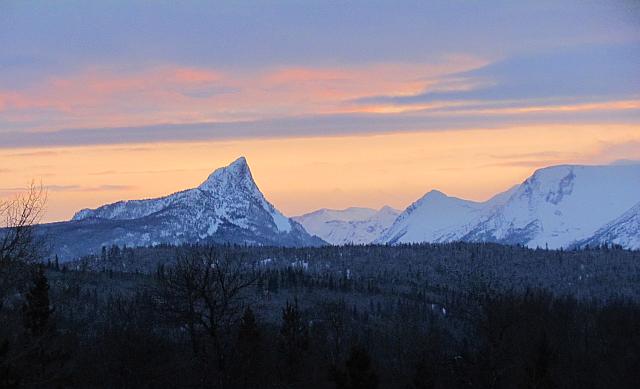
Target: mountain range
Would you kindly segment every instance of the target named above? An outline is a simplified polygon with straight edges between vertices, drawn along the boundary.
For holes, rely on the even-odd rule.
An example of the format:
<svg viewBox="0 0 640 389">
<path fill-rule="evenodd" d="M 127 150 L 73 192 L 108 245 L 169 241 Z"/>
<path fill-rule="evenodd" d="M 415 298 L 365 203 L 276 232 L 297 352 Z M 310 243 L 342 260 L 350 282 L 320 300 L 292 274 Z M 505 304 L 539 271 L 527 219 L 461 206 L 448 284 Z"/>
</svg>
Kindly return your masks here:
<svg viewBox="0 0 640 389">
<path fill-rule="evenodd" d="M 245 158 L 241 157 L 228 166 L 217 169 L 198 187 L 155 199 L 121 201 L 94 209 L 84 209 L 76 213 L 70 221 L 38 225 L 37 231 L 48 238 L 53 252 L 63 260 L 97 252 L 104 246 L 145 246 L 163 244 L 202 243 L 228 243 L 282 246 L 305 246 L 379 243 L 384 244 L 466 241 L 525 245 L 530 247 L 569 248 L 590 245 L 617 244 L 629 249 L 640 249 L 640 165 L 609 165 L 603 166 L 561 165 L 540 169 L 523 182 L 483 202 L 470 201 L 450 196 L 436 190 L 430 191 L 401 212 L 387 206 L 377 209 L 353 207 L 341 210 L 323 209 L 291 218 L 286 217 L 267 200 L 257 187 Z"/>
<path fill-rule="evenodd" d="M 369 208 L 353 207 L 341 210 L 326 209 L 322 209 L 299 216 L 293 217 L 293 219 L 301 224 L 308 232 L 321 238 L 325 241 L 333 245 L 356 244 L 366 244 L 371 243 L 383 235 L 399 215 L 400 211 L 387 206 L 385 206 L 378 210 Z"/>
<path fill-rule="evenodd" d="M 640 165 L 583 166 L 579 165 L 559 165 L 538 170 L 522 183 L 484 202 L 475 202 L 448 196 L 438 191 L 432 191 L 408 207 L 376 242 L 390 244 L 402 243 L 463 241 L 478 242 L 493 242 L 509 244 L 521 244 L 531 247 L 566 248 L 591 244 L 616 243 L 628 248 L 640 248 L 638 236 L 640 217 Z"/>
</svg>

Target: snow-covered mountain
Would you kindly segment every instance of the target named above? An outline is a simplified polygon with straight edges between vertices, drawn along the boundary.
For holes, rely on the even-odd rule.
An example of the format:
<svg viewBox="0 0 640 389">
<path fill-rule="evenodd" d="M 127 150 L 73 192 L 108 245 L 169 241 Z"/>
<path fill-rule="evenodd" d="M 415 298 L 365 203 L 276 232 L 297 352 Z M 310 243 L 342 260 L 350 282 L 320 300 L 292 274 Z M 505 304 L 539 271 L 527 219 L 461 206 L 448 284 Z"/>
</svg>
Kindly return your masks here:
<svg viewBox="0 0 640 389">
<path fill-rule="evenodd" d="M 484 203 L 471 201 L 449 196 L 437 190 L 432 190 L 411 205 L 399 215 L 395 222 L 378 241 L 391 244 L 400 243 L 429 242 L 443 242 L 460 240 L 474 228 L 474 221 L 487 214 L 495 206 L 501 204 L 501 200 L 508 196 L 504 194 L 499 195 Z"/>
<path fill-rule="evenodd" d="M 303 215 L 292 218 L 303 225 L 308 232 L 321 238 L 328 243 L 336 245 L 351 244 L 365 244 L 370 243 L 379 238 L 392 224 L 400 212 L 390 207 L 386 206 L 378 210 L 367 208 L 353 207 L 342 210 L 322 209 Z"/>
<path fill-rule="evenodd" d="M 475 202 L 449 197 L 440 192 L 432 191 L 406 209 L 378 242 L 383 243 L 442 242 L 458 240 L 471 241 L 484 241 L 554 248 L 567 247 L 593 237 L 597 231 L 616 218 L 620 217 L 640 200 L 640 165 L 597 166 L 561 165 L 538 170 L 521 184 L 485 202 Z"/>
<path fill-rule="evenodd" d="M 82 209 L 68 222 L 47 224 L 40 227 L 42 231 L 50 236 L 55 252 L 63 258 L 67 258 L 98 251 L 102 246 L 113 245 L 141 246 L 168 243 L 224 242 L 262 245 L 300 246 L 323 244 L 319 238 L 310 236 L 298 223 L 286 217 L 267 201 L 256 185 L 245 158 L 241 157 L 228 166 L 215 170 L 200 186 L 156 199 L 121 201 L 94 209 Z"/>
<path fill-rule="evenodd" d="M 582 247 L 587 245 L 592 246 L 607 244 L 616 244 L 631 249 L 640 249 L 640 202 L 622 215 L 598 230 L 592 237 L 584 241 L 578 243 L 577 246 Z"/>
</svg>

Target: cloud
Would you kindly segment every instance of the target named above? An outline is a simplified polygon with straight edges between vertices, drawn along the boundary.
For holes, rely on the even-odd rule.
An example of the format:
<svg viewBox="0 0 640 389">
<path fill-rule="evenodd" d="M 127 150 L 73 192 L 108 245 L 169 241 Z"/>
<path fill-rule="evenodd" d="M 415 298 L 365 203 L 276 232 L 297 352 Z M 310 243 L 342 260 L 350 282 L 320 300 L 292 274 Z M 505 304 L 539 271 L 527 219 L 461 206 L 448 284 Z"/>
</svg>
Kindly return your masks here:
<svg viewBox="0 0 640 389">
<path fill-rule="evenodd" d="M 567 163 L 567 159 L 533 159 L 529 160 L 517 160 L 500 162 L 482 165 L 481 167 L 517 167 L 536 168 L 552 166 Z"/>
<path fill-rule="evenodd" d="M 93 187 L 87 187 L 82 189 L 85 191 L 95 191 L 99 192 L 110 191 L 122 191 L 135 189 L 135 186 L 127 185 L 99 185 L 101 186 Z"/>
<path fill-rule="evenodd" d="M 621 111 L 609 110 L 578 112 L 552 111 L 512 113 L 479 113 L 463 115 L 445 114 L 438 112 L 413 112 L 393 114 L 340 114 L 304 116 L 248 121 L 226 122 L 206 122 L 183 124 L 168 124 L 133 127 L 119 127 L 72 129 L 44 132 L 14 132 L 0 133 L 0 149 L 42 147 L 130 144 L 168 142 L 183 142 L 219 140 L 281 138 L 365 135 L 399 132 L 448 131 L 487 128 L 499 128 L 528 125 L 561 124 L 579 125 L 584 124 L 625 124 L 636 125 L 640 120 L 640 109 L 630 109 Z"/>
<path fill-rule="evenodd" d="M 130 190 L 135 188 L 134 186 L 124 185 L 108 185 L 92 186 L 70 185 L 44 185 L 44 189 L 49 192 L 96 192 L 117 191 L 121 191 Z M 22 192 L 28 190 L 28 187 L 6 187 L 4 188 L 0 188 L 0 193 L 15 193 Z"/>
<path fill-rule="evenodd" d="M 539 151 L 541 152 L 519 153 L 514 153 L 494 154 L 490 155 L 491 158 L 498 159 L 515 159 L 532 158 L 536 159 L 541 158 L 553 158 L 557 159 L 562 158 L 571 158 L 577 156 L 572 153 L 561 152 L 555 151 Z"/>
<path fill-rule="evenodd" d="M 640 141 L 631 139 L 625 142 L 600 142 L 600 146 L 591 158 L 600 163 L 625 164 L 632 164 L 637 160 L 640 155 Z"/>
<path fill-rule="evenodd" d="M 354 66 L 322 67 L 283 66 L 249 70 L 239 69 L 225 71 L 209 68 L 186 67 L 181 65 L 160 65 L 131 69 L 127 68 L 89 67 L 72 74 L 51 77 L 36 85 L 20 90 L 0 90 L 0 121 L 6 131 L 48 131 L 63 128 L 139 126 L 166 123 L 187 123 L 211 121 L 244 121 L 289 116 L 367 111 L 347 102 L 368 95 L 382 93 L 415 94 L 434 81 L 427 81 L 454 72 L 475 68 L 488 62 L 483 59 L 467 55 L 449 55 L 418 63 L 377 63 Z"/>
<path fill-rule="evenodd" d="M 88 64 L 125 62 L 135 66 L 147 62 L 178 62 L 192 65 L 230 68 L 276 66 L 293 63 L 306 65 L 330 62 L 348 64 L 396 60 L 414 62 L 453 51 L 483 55 L 579 44 L 628 40 L 637 36 L 639 8 L 635 1 L 613 2 L 588 2 L 573 0 L 558 2 L 510 2 L 489 0 L 482 2 L 423 2 L 354 1 L 347 5 L 333 2 L 261 2 L 257 4 L 241 2 L 210 3 L 201 1 L 161 2 L 130 1 L 125 8 L 118 2 L 92 2 L 72 0 L 59 4 L 20 1 L 4 7 L 0 38 L 0 66 L 12 69 L 9 74 L 0 73 L 0 84 L 17 78 L 25 82 L 32 82 L 51 69 L 68 71 Z"/>
<path fill-rule="evenodd" d="M 498 161 L 481 165 L 480 167 L 517 167 L 536 168 L 557 165 L 577 160 L 583 156 L 579 153 L 575 152 L 558 151 L 554 150 L 550 150 L 546 151 L 531 152 L 519 153 L 511 153 L 507 152 L 499 154 L 492 154 L 487 156 Z"/>
<path fill-rule="evenodd" d="M 9 156 L 14 157 L 34 157 L 49 156 L 58 155 L 60 151 L 50 150 L 36 150 L 38 151 L 33 151 L 23 152 L 13 153 L 9 154 Z"/>
<path fill-rule="evenodd" d="M 163 169 L 159 170 L 149 170 L 127 171 L 122 171 L 110 170 L 90 173 L 88 174 L 94 176 L 115 175 L 119 175 L 117 176 L 123 175 L 158 174 L 175 173 L 179 173 L 195 171 L 201 171 L 207 169 Z"/>
<path fill-rule="evenodd" d="M 640 77 L 635 65 L 640 61 L 640 46 L 635 44 L 587 46 L 504 58 L 497 61 L 470 55 L 449 55 L 418 63 L 372 63 L 344 66 L 279 66 L 260 69 L 219 69 L 171 64 L 136 67 L 86 67 L 74 73 L 47 78 L 43 83 L 18 90 L 0 90 L 0 148 L 66 146 L 259 138 L 331 136 L 407 131 L 436 131 L 535 124 L 638 123 L 640 119 Z"/>
<path fill-rule="evenodd" d="M 439 102 L 466 102 L 471 109 L 494 108 L 519 108 L 531 105 L 564 103 L 568 104 L 591 103 L 595 101 L 634 99 L 640 95 L 640 74 L 637 70 L 637 65 L 640 61 L 640 44 L 634 44 L 585 46 L 510 57 L 489 64 L 480 68 L 455 74 L 441 80 L 417 94 L 400 96 L 372 96 L 360 99 L 354 102 L 364 105 L 378 104 L 383 105 L 410 105 Z M 452 110 L 458 109 L 461 105 L 454 105 Z"/>
<path fill-rule="evenodd" d="M 106 184 L 108 185 L 91 186 L 69 185 L 49 185 L 45 186 L 46 190 L 54 192 L 99 192 L 120 191 L 124 191 L 134 189 L 136 188 L 134 186 L 126 185 L 114 185 Z"/>
<path fill-rule="evenodd" d="M 634 159 L 636 160 L 630 159 L 618 159 L 620 160 L 616 160 L 610 163 L 610 165 L 619 166 L 636 165 L 640 165 L 640 159 Z"/>
<path fill-rule="evenodd" d="M 60 192 L 77 191 L 82 189 L 80 186 L 76 185 L 46 185 L 45 188 L 47 191 L 56 192 Z"/>
</svg>

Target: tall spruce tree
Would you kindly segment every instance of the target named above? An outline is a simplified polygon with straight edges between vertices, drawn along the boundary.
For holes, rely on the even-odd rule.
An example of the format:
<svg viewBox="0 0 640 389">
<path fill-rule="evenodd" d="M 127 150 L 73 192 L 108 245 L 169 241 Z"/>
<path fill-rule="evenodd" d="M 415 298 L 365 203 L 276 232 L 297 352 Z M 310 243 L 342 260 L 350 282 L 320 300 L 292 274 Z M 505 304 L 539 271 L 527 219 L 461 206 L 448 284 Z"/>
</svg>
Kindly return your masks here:
<svg viewBox="0 0 640 389">
<path fill-rule="evenodd" d="M 304 359 L 304 355 L 309 346 L 309 337 L 308 328 L 301 315 L 298 305 L 297 298 L 292 305 L 288 300 L 284 309 L 283 307 L 282 322 L 282 326 L 280 332 L 280 350 L 283 355 L 287 370 L 287 379 L 290 381 L 295 379 L 301 364 Z"/>
<path fill-rule="evenodd" d="M 249 307 L 247 307 L 244 312 L 239 324 L 238 337 L 239 344 L 244 345 L 255 345 L 260 339 L 260 333 L 255 316 L 252 309 Z"/>
<path fill-rule="evenodd" d="M 23 308 L 23 313 L 24 327 L 33 335 L 43 335 L 49 327 L 49 319 L 52 312 L 49 299 L 49 285 L 42 266 L 38 266 L 35 271 L 33 281 L 33 285 L 27 293 L 25 302 Z"/>
<path fill-rule="evenodd" d="M 244 312 L 243 316 L 241 317 L 238 330 L 237 349 L 239 374 L 236 375 L 243 378 L 241 380 L 244 387 L 259 387 L 258 376 L 262 359 L 262 355 L 263 351 L 261 341 L 261 335 L 256 318 L 251 308 L 247 307 Z"/>
<path fill-rule="evenodd" d="M 374 371 L 371 363 L 371 359 L 367 351 L 362 346 L 356 345 L 351 348 L 349 356 L 345 363 L 345 369 L 335 371 L 335 377 L 336 387 L 339 389 L 376 389 L 379 383 L 377 374 Z"/>
</svg>

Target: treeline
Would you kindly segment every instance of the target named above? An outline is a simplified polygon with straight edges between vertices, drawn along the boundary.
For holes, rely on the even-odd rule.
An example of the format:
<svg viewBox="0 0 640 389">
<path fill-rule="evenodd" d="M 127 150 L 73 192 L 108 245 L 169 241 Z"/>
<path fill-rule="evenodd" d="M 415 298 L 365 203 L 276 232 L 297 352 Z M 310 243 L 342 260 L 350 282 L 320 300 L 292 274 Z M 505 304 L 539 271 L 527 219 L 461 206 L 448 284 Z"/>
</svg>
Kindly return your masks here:
<svg viewBox="0 0 640 389">
<path fill-rule="evenodd" d="M 504 261 L 508 253 L 524 252 L 535 260 L 539 251 L 497 246 L 451 245 L 447 246 L 386 248 L 382 246 L 327 248 L 323 258 L 317 251 L 267 248 L 262 251 L 243 247 L 164 247 L 166 258 L 151 273 L 118 271 L 113 268 L 91 271 L 87 262 L 84 269 L 76 270 L 77 264 L 24 265 L 20 270 L 29 277 L 0 297 L 0 387 L 186 387 L 265 388 L 635 388 L 640 380 L 640 304 L 630 298 L 587 299 L 561 295 L 537 288 L 504 288 L 498 283 L 477 281 L 465 288 L 432 282 L 419 263 L 427 256 L 441 259 L 448 273 L 453 257 L 468 257 L 463 263 L 489 257 Z M 586 256 L 620 256 L 618 265 L 637 255 L 621 250 L 601 249 Z M 562 252 L 563 260 L 572 261 L 574 254 Z M 398 261 L 395 265 L 387 263 L 391 255 Z"/>
<path fill-rule="evenodd" d="M 381 292 L 395 294 L 446 287 L 454 290 L 470 292 L 480 287 L 488 287 L 498 290 L 523 292 L 530 288 L 545 289 L 559 296 L 570 295 L 584 300 L 618 298 L 640 299 L 640 251 L 625 250 L 617 246 L 604 246 L 581 250 L 548 250 L 484 243 L 468 243 L 458 242 L 442 244 L 418 244 L 391 246 L 379 245 L 332 246 L 312 248 L 291 248 L 226 245 L 216 246 L 221 253 L 250 262 L 264 270 L 301 269 L 315 278 L 324 277 L 337 284 L 344 277 L 359 283 L 374 282 Z M 103 247 L 100 254 L 59 265 L 76 270 L 109 271 L 137 273 L 153 273 L 161 264 L 172 264 L 181 253 L 199 248 L 191 245 L 179 246 L 160 245 L 155 247 L 137 248 Z"/>
</svg>

